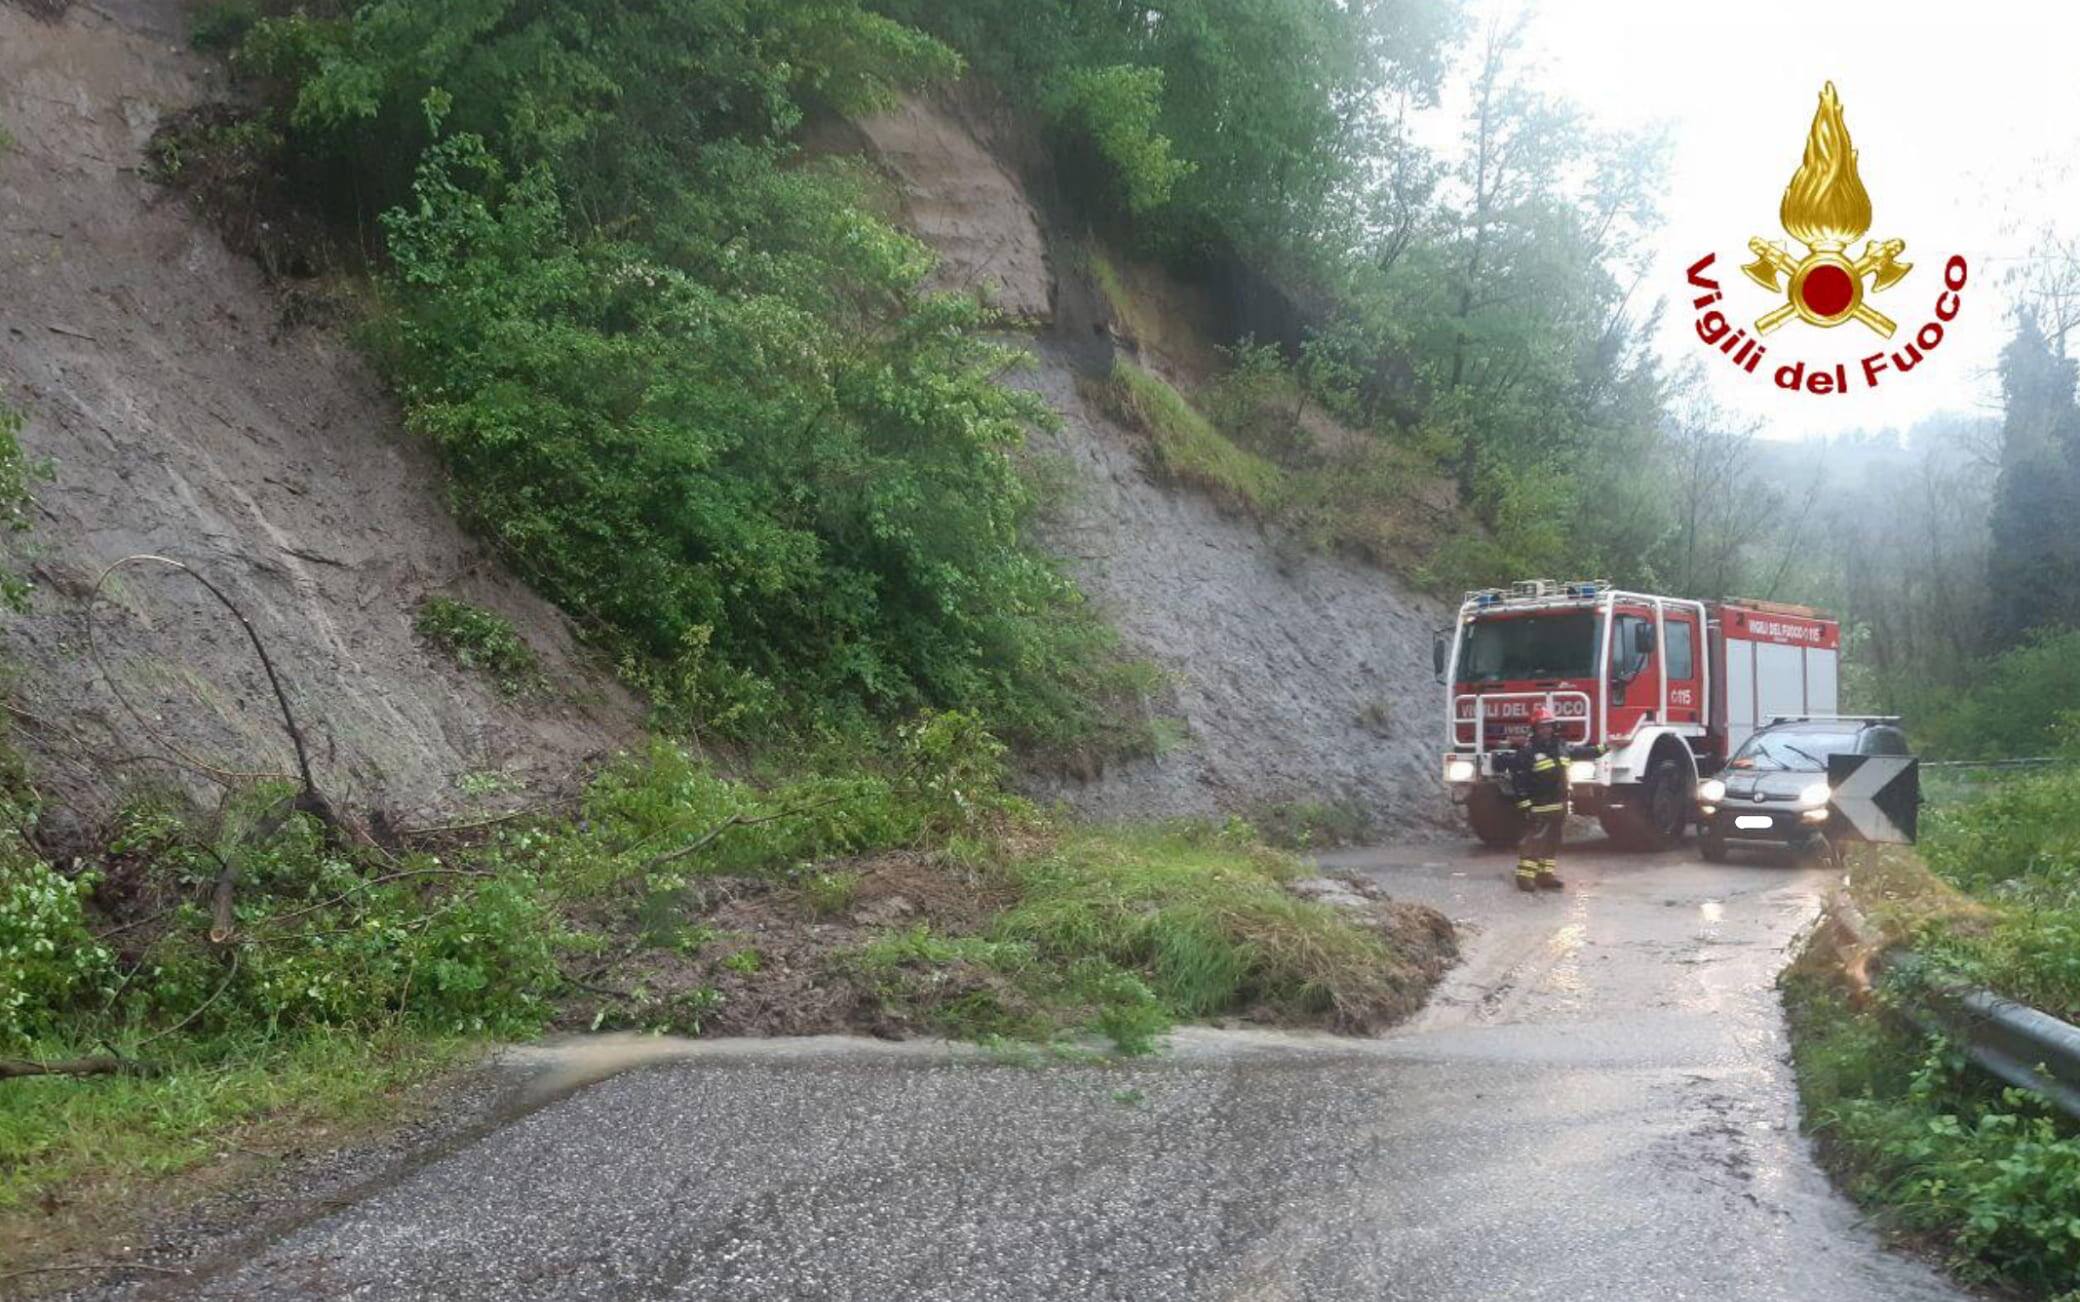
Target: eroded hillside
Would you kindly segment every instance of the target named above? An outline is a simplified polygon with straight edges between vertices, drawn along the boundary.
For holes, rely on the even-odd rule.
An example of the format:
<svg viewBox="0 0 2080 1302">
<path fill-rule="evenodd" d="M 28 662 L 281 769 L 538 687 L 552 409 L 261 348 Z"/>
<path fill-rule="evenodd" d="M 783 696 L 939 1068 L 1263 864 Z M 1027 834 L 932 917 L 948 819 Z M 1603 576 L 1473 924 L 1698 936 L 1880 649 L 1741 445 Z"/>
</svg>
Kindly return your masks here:
<svg viewBox="0 0 2080 1302">
<path fill-rule="evenodd" d="M 857 124 L 858 145 L 901 185 L 908 224 L 943 258 L 938 284 L 981 289 L 1030 332 L 1031 365 L 1009 378 L 1043 395 L 1062 421 L 1035 436 L 1035 449 L 1074 470 L 1062 499 L 1041 523 L 1040 534 L 1122 633 L 1127 647 L 1167 671 L 1169 690 L 1141 704 L 1151 715 L 1171 719 L 1174 745 L 1154 759 L 1112 765 L 1100 773 L 1039 775 L 1036 785 L 1097 817 L 1261 812 L 1285 805 L 1341 806 L 1383 828 L 1403 832 L 1439 823 L 1446 812 L 1432 769 L 1438 696 L 1429 664 L 1430 631 L 1448 615 L 1441 604 L 1379 567 L 1308 550 L 1166 477 L 1152 464 L 1146 435 L 1126 427 L 1092 394 L 1124 347 L 1136 361 L 1188 388 L 1204 378 L 1202 359 L 1214 351 L 1187 293 L 1148 311 L 1174 313 L 1163 325 L 1170 352 L 1140 345 L 1090 279 L 1086 260 L 1032 198 L 1035 149 L 980 95 L 908 101 L 900 111 Z"/>
<path fill-rule="evenodd" d="M 205 769 L 287 771 L 290 757 L 258 664 L 233 625 L 194 584 L 163 571 L 124 571 L 93 603 L 101 655 L 124 705 L 87 653 L 84 612 L 102 569 L 126 555 L 158 552 L 197 566 L 244 607 L 279 662 L 316 747 L 321 780 L 338 795 L 410 818 L 502 793 L 562 782 L 632 734 L 636 704 L 581 659 L 564 619 L 517 583 L 450 519 L 433 459 L 399 432 L 396 408 L 334 325 L 304 323 L 303 296 L 286 296 L 151 175 L 150 137 L 167 115 L 223 94 L 211 62 L 184 51 L 184 16 L 172 0 L 136 0 L 111 8 L 74 7 L 52 22 L 0 7 L 0 116 L 18 143 L 0 165 L 5 394 L 28 415 L 24 444 L 56 469 L 39 493 L 32 613 L 9 626 L 24 738 L 56 785 L 91 809 L 107 804 L 124 756 L 164 752 L 147 726 Z M 1031 200 L 1043 152 L 983 96 L 962 93 L 835 129 L 819 148 L 866 152 L 891 180 L 905 221 L 944 258 L 935 285 L 986 291 L 1024 331 L 1033 362 L 1011 380 L 1044 396 L 1062 420 L 1034 442 L 1069 485 L 1039 529 L 1135 653 L 1165 669 L 1168 685 L 1139 704 L 1168 744 L 1155 758 L 1031 777 L 1039 791 L 1106 818 L 1339 806 L 1386 830 L 1431 825 L 1444 813 L 1430 772 L 1428 635 L 1441 609 L 1392 573 L 1302 547 L 1158 472 L 1145 438 L 1092 396 L 1120 349 L 1185 387 L 1202 380 L 1213 327 L 1171 303 L 1164 333 L 1190 343 L 1191 359 L 1137 350 L 1060 221 Z M 507 616 L 543 660 L 548 686 L 517 700 L 451 663 L 413 631 L 414 613 L 428 596 L 456 597 Z M 158 769 L 193 781 L 197 764 Z"/>
<path fill-rule="evenodd" d="M 94 608 L 102 658 L 143 720 L 119 703 L 88 654 L 82 610 L 103 568 L 132 553 L 159 553 L 197 567 L 242 606 L 275 657 L 311 738 L 320 781 L 338 797 L 413 819 L 503 793 L 564 783 L 635 732 L 639 709 L 607 676 L 583 664 L 561 616 L 514 581 L 450 520 L 435 461 L 400 432 L 396 409 L 338 330 L 299 325 L 292 304 L 168 190 L 149 181 L 148 142 L 165 116 L 222 93 L 207 62 L 186 52 L 186 17 L 176 0 L 120 0 L 108 6 L 74 5 L 50 22 L 0 4 L 0 122 L 16 143 L 0 159 L 0 400 L 23 410 L 25 449 L 53 464 L 32 525 L 32 611 L 3 625 L 21 739 L 39 760 L 43 785 L 92 814 L 117 784 L 147 772 L 195 781 L 198 766 L 137 765 L 134 756 L 166 753 L 145 731 L 157 730 L 200 764 L 234 771 L 287 770 L 289 749 L 259 665 L 236 625 L 194 584 L 167 570 L 126 570 L 112 577 Z M 547 685 L 514 701 L 484 677 L 460 670 L 414 632 L 415 609 L 432 594 L 458 598 L 507 616 L 541 658 Z"/>
</svg>

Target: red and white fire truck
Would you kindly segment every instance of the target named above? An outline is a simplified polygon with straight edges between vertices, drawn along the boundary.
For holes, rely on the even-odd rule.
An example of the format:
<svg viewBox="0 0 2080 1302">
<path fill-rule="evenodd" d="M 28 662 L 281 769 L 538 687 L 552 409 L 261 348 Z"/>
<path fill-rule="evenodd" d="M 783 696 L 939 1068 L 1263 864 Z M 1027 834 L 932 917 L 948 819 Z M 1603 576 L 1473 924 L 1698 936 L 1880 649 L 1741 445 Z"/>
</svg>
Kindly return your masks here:
<svg viewBox="0 0 2080 1302">
<path fill-rule="evenodd" d="M 1526 738 L 1531 710 L 1542 703 L 1556 714 L 1564 740 L 1604 744 L 1600 759 L 1572 761 L 1569 774 L 1575 812 L 1597 816 L 1616 841 L 1634 847 L 1666 846 L 1680 840 L 1690 822 L 1696 783 L 1718 771 L 1752 731 L 1778 717 L 1833 716 L 1837 709 L 1839 626 L 1809 608 L 1746 600 L 1707 602 L 1615 590 L 1607 583 L 1534 580 L 1466 594 L 1453 629 L 1439 632 L 1435 662 L 1447 689 L 1442 777 L 1480 840 L 1492 845 L 1512 844 L 1523 832 L 1515 804 L 1496 782 L 1495 756 Z"/>
</svg>

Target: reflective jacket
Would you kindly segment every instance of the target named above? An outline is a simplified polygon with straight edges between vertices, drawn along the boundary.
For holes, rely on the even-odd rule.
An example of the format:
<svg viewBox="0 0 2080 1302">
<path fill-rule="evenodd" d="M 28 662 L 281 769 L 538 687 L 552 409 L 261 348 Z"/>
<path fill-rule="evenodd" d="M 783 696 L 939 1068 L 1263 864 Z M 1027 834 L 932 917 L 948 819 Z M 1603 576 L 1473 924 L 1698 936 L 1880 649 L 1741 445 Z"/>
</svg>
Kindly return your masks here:
<svg viewBox="0 0 2080 1302">
<path fill-rule="evenodd" d="M 1604 752 L 1599 745 L 1570 745 L 1561 741 L 1557 735 L 1542 741 L 1534 737 L 1524 745 L 1504 755 L 1498 766 L 1510 774 L 1519 807 L 1535 812 L 1549 812 L 1564 805 L 1567 797 L 1567 765 L 1571 759 L 1594 759 Z"/>
</svg>

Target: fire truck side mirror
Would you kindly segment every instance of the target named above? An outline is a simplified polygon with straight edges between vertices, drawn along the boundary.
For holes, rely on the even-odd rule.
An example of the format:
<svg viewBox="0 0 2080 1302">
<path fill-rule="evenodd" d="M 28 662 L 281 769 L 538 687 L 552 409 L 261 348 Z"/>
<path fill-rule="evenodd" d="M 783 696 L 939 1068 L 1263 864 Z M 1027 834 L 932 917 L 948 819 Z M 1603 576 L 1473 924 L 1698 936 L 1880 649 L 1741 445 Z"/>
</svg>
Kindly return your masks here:
<svg viewBox="0 0 2080 1302">
<path fill-rule="evenodd" d="M 1449 648 L 1445 631 L 1436 629 L 1433 633 L 1433 669 L 1438 681 L 1442 682 L 1445 673 Z"/>
</svg>

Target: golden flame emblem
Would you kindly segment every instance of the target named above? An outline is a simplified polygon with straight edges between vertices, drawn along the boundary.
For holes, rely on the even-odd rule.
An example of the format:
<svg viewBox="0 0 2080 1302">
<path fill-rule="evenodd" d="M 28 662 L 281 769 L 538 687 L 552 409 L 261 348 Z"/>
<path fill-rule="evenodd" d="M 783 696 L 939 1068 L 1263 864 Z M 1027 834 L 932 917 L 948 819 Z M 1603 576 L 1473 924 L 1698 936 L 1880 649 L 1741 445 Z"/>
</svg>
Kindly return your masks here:
<svg viewBox="0 0 2080 1302">
<path fill-rule="evenodd" d="M 1888 339 L 1895 332 L 1894 322 L 1864 302 L 1866 277 L 1872 293 L 1889 288 L 1911 271 L 1911 265 L 1897 260 L 1905 247 L 1904 240 L 1867 241 L 1862 256 L 1850 260 L 1844 250 L 1868 231 L 1872 220 L 1871 200 L 1858 172 L 1858 162 L 1835 87 L 1831 81 L 1822 90 L 1800 165 L 1784 191 L 1779 212 L 1784 230 L 1809 250 L 1803 259 L 1794 258 L 1782 244 L 1751 237 L 1748 247 L 1758 260 L 1742 268 L 1750 278 L 1772 292 L 1786 292 L 1788 301 L 1755 322 L 1758 333 L 1769 333 L 1795 314 L 1815 326 L 1832 327 L 1854 318 Z"/>
</svg>

